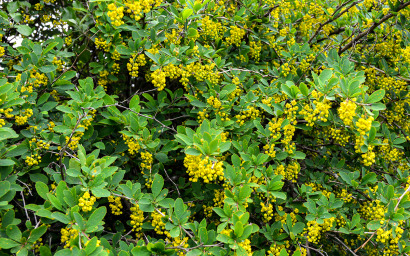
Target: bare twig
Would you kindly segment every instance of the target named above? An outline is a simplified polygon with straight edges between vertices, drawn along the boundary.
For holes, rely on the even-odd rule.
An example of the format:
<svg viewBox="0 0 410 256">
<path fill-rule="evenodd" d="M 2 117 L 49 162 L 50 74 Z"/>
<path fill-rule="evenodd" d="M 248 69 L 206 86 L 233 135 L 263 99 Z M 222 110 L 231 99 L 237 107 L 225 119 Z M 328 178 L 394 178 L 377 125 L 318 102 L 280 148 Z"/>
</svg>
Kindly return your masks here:
<svg viewBox="0 0 410 256">
<path fill-rule="evenodd" d="M 373 237 L 376 233 L 375 231 L 369 238 L 369 239 L 365 241 L 362 245 L 357 248 L 354 252 L 356 252 L 360 249 L 364 247 Z"/>
<path fill-rule="evenodd" d="M 371 27 L 370 27 L 366 30 L 360 33 L 354 38 L 346 45 L 338 51 L 338 53 L 339 55 L 349 49 L 361 39 L 366 36 L 374 30 L 381 24 L 389 19 L 393 17 L 401 10 L 410 5 L 410 1 L 409 1 L 400 5 L 394 13 L 392 12 L 389 13 L 381 18 L 378 22 L 374 22 Z"/>
<path fill-rule="evenodd" d="M 359 0 L 359 1 L 354 2 L 348 7 L 341 12 L 336 15 L 325 22 L 320 24 L 318 28 L 308 41 L 309 44 L 311 44 L 313 40 L 319 33 L 324 26 L 332 22 L 337 19 L 345 13 L 351 8 L 362 1 L 363 0 Z M 335 13 L 342 8 L 352 1 L 353 0 L 350 0 L 338 7 L 335 11 Z"/>
<path fill-rule="evenodd" d="M 329 234 L 332 237 L 339 243 L 349 251 L 352 255 L 357 256 L 359 256 L 355 253 L 357 250 L 353 252 L 344 242 L 340 240 L 337 236 Z"/>
<path fill-rule="evenodd" d="M 28 213 L 27 209 L 26 208 L 25 200 L 23 191 L 20 191 L 21 197 L 22 197 L 23 205 L 24 210 L 27 218 L 29 222 L 30 221 L 31 221 L 29 216 Z"/>
<path fill-rule="evenodd" d="M 394 211 L 396 211 L 400 203 L 403 198 L 410 190 L 410 185 L 409 185 L 402 195 L 398 198 L 398 201 L 394 209 Z"/>
<path fill-rule="evenodd" d="M 164 171 L 167 177 L 175 187 L 179 197 L 181 197 L 181 195 L 177 185 L 176 184 L 169 176 L 165 168 L 164 167 Z"/>
</svg>

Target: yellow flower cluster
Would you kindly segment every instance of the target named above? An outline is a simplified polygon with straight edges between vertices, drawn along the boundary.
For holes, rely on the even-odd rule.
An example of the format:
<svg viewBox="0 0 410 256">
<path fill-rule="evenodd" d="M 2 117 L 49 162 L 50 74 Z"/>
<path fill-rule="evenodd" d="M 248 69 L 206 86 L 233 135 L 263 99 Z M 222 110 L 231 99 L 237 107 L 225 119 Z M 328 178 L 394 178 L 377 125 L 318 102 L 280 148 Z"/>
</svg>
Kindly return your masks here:
<svg viewBox="0 0 410 256">
<path fill-rule="evenodd" d="M 146 59 L 144 54 L 139 54 L 137 57 L 137 54 L 133 54 L 131 58 L 129 59 L 129 63 L 127 63 L 127 68 L 129 72 L 132 77 L 138 77 L 139 69 L 139 67 L 141 67 L 145 65 L 146 63 Z"/>
<path fill-rule="evenodd" d="M 286 170 L 286 175 L 284 176 L 285 178 L 286 179 L 294 183 L 296 183 L 296 179 L 297 180 L 300 168 L 299 163 L 295 161 L 287 165 Z"/>
<path fill-rule="evenodd" d="M 361 136 L 363 136 L 371 129 L 371 125 L 374 119 L 372 116 L 371 116 L 366 119 L 362 117 L 356 122 L 357 130 Z"/>
<path fill-rule="evenodd" d="M 238 47 L 241 45 L 243 37 L 245 36 L 246 32 L 245 30 L 240 28 L 236 26 L 230 26 L 230 36 L 226 38 L 226 43 L 229 47 L 231 45 L 235 45 Z"/>
<path fill-rule="evenodd" d="M 109 12 L 108 10 L 107 15 L 109 18 L 110 16 L 111 21 L 114 26 L 120 26 L 125 23 L 122 21 L 123 15 L 124 17 L 123 10 L 124 12 L 124 7 L 118 7 L 113 3 L 112 3 L 108 5 Z"/>
<path fill-rule="evenodd" d="M 59 61 L 57 57 L 54 57 L 52 63 L 53 64 L 57 66 L 57 71 L 60 71 L 58 72 L 62 71 L 63 67 L 63 66 L 65 63 L 64 61 L 60 60 Z"/>
<path fill-rule="evenodd" d="M 285 151 L 290 154 L 293 154 L 296 149 L 295 142 L 291 142 L 295 132 L 296 127 L 290 124 L 289 124 L 285 126 L 284 127 L 284 137 L 281 141 L 282 145 L 283 143 L 285 147 Z"/>
<path fill-rule="evenodd" d="M 204 111 L 199 111 L 198 113 L 197 120 L 198 118 L 198 123 L 202 123 L 203 121 L 209 117 L 209 115 L 206 111 L 206 109 L 202 110 Z"/>
<path fill-rule="evenodd" d="M 17 116 L 15 116 L 15 120 L 17 125 L 23 125 L 27 123 L 29 118 L 33 115 L 33 110 L 31 109 L 26 109 L 24 110 L 23 110 L 22 114 Z"/>
<path fill-rule="evenodd" d="M 263 152 L 271 157 L 274 158 L 275 158 L 276 154 L 275 148 L 275 144 L 273 142 L 271 145 L 267 144 L 262 148 L 266 151 Z"/>
<path fill-rule="evenodd" d="M 213 207 L 211 206 L 202 205 L 204 213 L 204 215 L 207 219 L 208 218 L 212 217 L 213 211 Z"/>
<path fill-rule="evenodd" d="M 141 147 L 138 140 L 131 137 L 129 137 L 125 135 L 123 135 L 123 140 L 124 140 L 126 145 L 128 145 L 128 151 L 132 156 L 136 154 L 139 150 Z"/>
<path fill-rule="evenodd" d="M 332 127 L 331 127 L 329 131 L 330 133 L 331 138 L 335 141 L 334 142 L 342 146 L 345 146 L 348 142 L 350 138 L 350 135 L 345 131 L 340 129 L 336 129 Z"/>
<path fill-rule="evenodd" d="M 162 91 L 165 88 L 166 84 L 166 74 L 167 73 L 163 72 L 160 68 L 151 73 L 151 77 L 153 85 L 158 88 L 158 91 Z"/>
<path fill-rule="evenodd" d="M 405 154 L 396 148 L 392 148 L 389 143 L 389 141 L 388 139 L 384 139 L 382 143 L 386 145 L 381 145 L 379 148 L 380 152 L 380 156 L 385 160 L 389 162 L 399 161 L 402 157 Z"/>
<path fill-rule="evenodd" d="M 223 208 L 225 197 L 226 199 L 226 195 L 223 190 L 216 190 L 215 188 L 214 192 L 214 196 L 215 195 L 213 200 L 214 202 L 214 207 L 218 207 Z"/>
<path fill-rule="evenodd" d="M 47 85 L 48 79 L 46 75 L 35 71 L 36 70 L 32 70 L 30 73 L 30 78 L 32 82 L 32 85 L 37 88 L 43 85 Z"/>
<path fill-rule="evenodd" d="M 72 240 L 78 236 L 78 231 L 69 227 L 65 228 L 62 228 L 61 231 L 61 243 L 64 244 L 64 248 L 66 248 L 70 247 L 70 244 L 71 240 Z"/>
<path fill-rule="evenodd" d="M 91 196 L 89 192 L 87 190 L 79 200 L 78 206 L 81 207 L 81 208 L 83 212 L 87 212 L 91 211 L 96 200 L 96 198 L 95 196 Z"/>
<path fill-rule="evenodd" d="M 3 114 L 6 118 L 10 118 L 15 117 L 13 116 L 15 115 L 10 113 L 14 110 L 12 108 L 9 108 L 5 109 L 0 109 L 0 114 Z"/>
<path fill-rule="evenodd" d="M 238 245 L 242 247 L 244 250 L 245 248 L 246 253 L 248 256 L 252 256 L 251 241 L 248 239 L 246 239 L 242 242 L 238 243 Z"/>
<path fill-rule="evenodd" d="M 0 46 L 0 57 L 4 56 L 5 55 L 5 51 L 4 47 Z"/>
<path fill-rule="evenodd" d="M 153 158 L 151 153 L 147 152 L 141 152 L 142 163 L 141 164 L 141 168 L 151 169 L 151 166 L 153 162 Z"/>
<path fill-rule="evenodd" d="M 371 150 L 373 150 L 373 146 L 371 145 L 368 146 L 368 151 L 366 153 L 362 154 L 363 162 L 364 165 L 367 166 L 371 166 L 375 161 L 375 156 L 376 156 L 374 152 Z"/>
<path fill-rule="evenodd" d="M 36 3 L 35 6 L 35 10 L 39 11 L 43 9 L 44 5 L 40 3 Z"/>
<path fill-rule="evenodd" d="M 281 75 L 282 73 L 283 77 L 287 77 L 291 70 L 290 65 L 289 67 L 289 63 L 284 63 L 281 67 Z"/>
<path fill-rule="evenodd" d="M 187 169 L 187 171 L 190 176 L 189 180 L 193 182 L 197 182 L 200 177 L 206 183 L 221 181 L 224 179 L 223 168 L 223 162 L 220 161 L 214 162 L 211 161 L 208 156 L 204 157 L 200 156 L 186 155 L 184 159 L 184 165 Z"/>
<path fill-rule="evenodd" d="M 41 156 L 37 155 L 39 154 L 33 154 L 35 155 L 27 156 L 26 157 L 25 161 L 28 166 L 38 165 L 41 161 Z"/>
<path fill-rule="evenodd" d="M 260 53 L 262 48 L 261 43 L 260 41 L 254 42 L 256 41 L 251 41 L 250 44 L 250 53 L 249 53 L 252 59 L 253 58 L 257 63 L 260 59 Z"/>
<path fill-rule="evenodd" d="M 265 203 L 261 202 L 260 204 L 261 206 L 262 220 L 266 223 L 267 223 L 272 219 L 273 215 L 273 205 L 271 203 L 267 202 L 266 206 Z"/>
<path fill-rule="evenodd" d="M 71 36 L 67 36 L 65 39 L 65 43 L 68 47 L 69 46 L 72 44 L 72 37 Z"/>
<path fill-rule="evenodd" d="M 267 255 L 279 256 L 282 249 L 286 249 L 290 247 L 289 241 L 287 240 L 286 239 L 285 244 L 281 244 L 273 243 L 270 247 L 267 253 L 269 254 Z"/>
<path fill-rule="evenodd" d="M 297 222 L 297 218 L 296 218 L 299 211 L 296 207 L 292 212 L 288 213 L 285 212 L 281 217 L 278 212 L 274 214 L 275 218 L 275 222 L 279 221 L 283 224 L 286 224 L 288 214 L 291 218 L 292 224 L 295 224 Z M 283 207 L 282 206 L 278 206 L 278 210 L 280 211 L 284 211 Z"/>
<path fill-rule="evenodd" d="M 221 108 L 221 104 L 222 105 L 219 99 L 213 96 L 211 96 L 207 99 L 207 103 L 213 107 L 213 108 L 217 109 Z"/>
<path fill-rule="evenodd" d="M 283 120 L 281 117 L 280 119 L 276 119 L 269 122 L 269 128 L 268 128 L 271 133 L 270 135 L 274 141 L 280 138 L 280 131 L 283 121 Z"/>
<path fill-rule="evenodd" d="M 335 194 L 337 198 L 341 198 L 343 201 L 347 203 L 352 201 L 353 198 L 351 193 L 347 193 L 349 192 L 347 190 L 343 188 L 340 192 L 335 192 Z"/>
<path fill-rule="evenodd" d="M 365 201 L 359 211 L 361 213 L 362 217 L 368 220 L 384 220 L 384 216 L 387 211 L 381 203 L 380 200 L 376 200 L 369 202 L 370 201 Z"/>
<path fill-rule="evenodd" d="M 122 214 L 122 210 L 123 206 L 121 202 L 121 197 L 117 197 L 109 196 L 108 198 L 109 206 L 111 209 L 112 214 L 116 215 L 120 215 Z"/>
<path fill-rule="evenodd" d="M 118 63 L 113 63 L 111 67 L 112 71 L 111 72 L 112 75 L 118 74 L 120 70 L 120 67 Z"/>
<path fill-rule="evenodd" d="M 169 232 L 165 230 L 165 224 L 162 220 L 163 215 L 166 215 L 161 211 L 162 214 L 159 213 L 155 211 L 151 213 L 151 217 L 153 218 L 152 222 L 152 226 L 153 226 L 156 233 L 160 235 L 162 235 L 164 234 L 168 236 L 169 234 Z"/>
<path fill-rule="evenodd" d="M 305 228 L 305 229 L 307 233 L 308 241 L 315 244 L 318 244 L 322 234 L 327 231 L 330 231 L 336 219 L 335 217 L 330 217 L 332 218 L 324 219 L 324 224 L 318 224 L 316 220 L 307 222 L 307 228 Z"/>
<path fill-rule="evenodd" d="M 287 116 L 287 118 L 290 122 L 291 124 L 295 125 L 297 124 L 296 117 L 298 108 L 297 103 L 295 100 L 293 100 L 289 103 L 286 103 L 285 106 L 286 108 L 284 112 Z"/>
<path fill-rule="evenodd" d="M 35 146 L 36 147 L 40 149 L 44 149 L 43 148 L 47 150 L 48 148 L 49 150 L 50 144 L 51 143 L 47 143 L 42 140 L 37 140 L 36 138 L 32 138 L 30 141 L 30 144 L 34 144 Z"/>
<path fill-rule="evenodd" d="M 35 253 L 39 253 L 40 251 L 40 247 L 44 245 L 43 241 L 42 243 L 42 238 L 40 237 L 39 239 L 34 242 L 32 246 L 32 251 L 33 249 Z"/>
<path fill-rule="evenodd" d="M 331 108 L 330 103 L 327 99 L 323 99 L 323 101 L 318 101 L 316 98 L 313 102 L 314 106 L 315 104 L 315 109 L 311 109 L 313 108 L 308 104 L 305 104 L 303 108 L 299 113 L 299 114 L 304 115 L 305 120 L 308 122 L 307 126 L 313 126 L 315 122 L 320 120 L 321 121 L 325 122 L 327 121 L 329 109 Z M 316 97 L 312 95 L 317 91 L 313 91 L 311 96 Z"/>
<path fill-rule="evenodd" d="M 101 245 L 101 241 L 99 240 L 97 240 L 96 245 L 96 247 L 99 247 Z M 87 241 L 84 245 L 86 248 L 87 246 L 91 240 L 91 239 Z"/>
<path fill-rule="evenodd" d="M 383 252 L 384 254 L 382 255 L 390 256 L 399 255 L 399 252 L 398 243 L 401 238 L 404 231 L 401 227 L 396 227 L 395 230 L 395 234 L 393 234 L 393 230 L 392 229 L 388 230 L 385 230 L 382 228 L 377 229 L 376 234 L 377 232 L 376 242 L 379 242 L 385 245 Z"/>
<path fill-rule="evenodd" d="M 188 241 L 188 237 L 186 237 L 182 239 L 180 237 L 176 237 L 172 239 L 172 241 L 168 238 L 165 239 L 165 242 L 169 243 L 167 244 L 172 244 L 172 246 L 177 247 L 188 248 L 189 246 Z M 177 252 L 178 256 L 181 256 L 186 255 L 185 251 L 181 250 L 183 249 L 178 249 Z"/>
<path fill-rule="evenodd" d="M 241 113 L 235 116 L 237 119 L 237 121 L 236 121 L 239 125 L 243 125 L 247 119 L 256 119 L 256 118 L 261 116 L 261 111 L 255 107 L 253 106 L 247 106 L 247 109 L 243 111 L 241 111 Z"/>
<path fill-rule="evenodd" d="M 109 52 L 109 49 L 112 43 L 107 43 L 107 41 L 101 38 L 96 38 L 95 40 L 95 44 L 97 49 L 101 49 L 105 51 L 105 52 Z"/>
<path fill-rule="evenodd" d="M 142 229 L 141 227 L 142 225 L 144 220 L 144 216 L 142 211 L 140 209 L 138 204 L 134 204 L 130 209 L 131 210 L 131 214 L 130 218 L 131 218 L 130 224 L 132 227 L 132 231 L 136 232 L 136 237 L 138 238 L 142 235 L 139 233 Z"/>
<path fill-rule="evenodd" d="M 201 29 L 202 29 L 201 33 L 203 36 L 207 36 L 214 40 L 217 39 L 221 38 L 221 36 L 220 35 L 223 29 L 222 24 L 216 21 L 211 20 L 209 16 L 205 16 L 201 21 L 202 24 Z"/>
<path fill-rule="evenodd" d="M 128 9 L 125 11 L 130 14 L 131 18 L 133 18 L 137 21 L 139 21 L 142 17 L 144 13 L 146 13 L 150 12 L 153 7 L 155 8 L 159 6 L 160 6 L 163 1 L 164 0 L 142 0 L 138 1 L 132 0 L 126 0 L 125 4 Z"/>
<path fill-rule="evenodd" d="M 340 118 L 346 126 L 351 126 L 353 122 L 353 119 L 356 114 L 356 110 L 357 106 L 354 101 L 350 100 L 346 100 L 341 103 L 339 108 L 338 109 L 338 113 Z"/>
</svg>

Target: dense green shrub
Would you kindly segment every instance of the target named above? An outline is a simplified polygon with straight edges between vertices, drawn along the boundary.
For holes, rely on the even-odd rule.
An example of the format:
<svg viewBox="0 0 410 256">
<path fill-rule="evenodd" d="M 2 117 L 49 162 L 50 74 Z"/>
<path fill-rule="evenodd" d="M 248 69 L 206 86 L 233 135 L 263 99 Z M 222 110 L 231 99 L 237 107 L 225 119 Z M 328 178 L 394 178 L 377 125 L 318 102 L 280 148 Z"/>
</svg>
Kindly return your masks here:
<svg viewBox="0 0 410 256">
<path fill-rule="evenodd" d="M 88 1 L 36 0 L 30 1 L 0 1 L 0 255 L 255 255 L 405 255 L 410 251 L 409 232 L 409 124 L 410 2 L 395 0 L 382 1 L 240 0 L 94 0 Z"/>
</svg>

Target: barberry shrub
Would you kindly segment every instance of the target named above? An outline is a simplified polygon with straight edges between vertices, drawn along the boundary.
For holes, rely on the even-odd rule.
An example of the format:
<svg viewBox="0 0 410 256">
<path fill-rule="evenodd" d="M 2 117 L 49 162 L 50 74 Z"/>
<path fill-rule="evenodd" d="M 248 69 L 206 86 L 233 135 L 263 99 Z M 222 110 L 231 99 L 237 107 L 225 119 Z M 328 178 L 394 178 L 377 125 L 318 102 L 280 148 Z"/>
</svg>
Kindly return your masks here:
<svg viewBox="0 0 410 256">
<path fill-rule="evenodd" d="M 6 1 L 0 3 L 0 255 L 142 255 L 255 255 L 293 256 L 318 255 L 406 255 L 410 252 L 409 232 L 410 80 L 410 1 L 398 0 L 319 1 L 307 0 L 101 0 L 79 1 L 57 0 Z"/>
</svg>

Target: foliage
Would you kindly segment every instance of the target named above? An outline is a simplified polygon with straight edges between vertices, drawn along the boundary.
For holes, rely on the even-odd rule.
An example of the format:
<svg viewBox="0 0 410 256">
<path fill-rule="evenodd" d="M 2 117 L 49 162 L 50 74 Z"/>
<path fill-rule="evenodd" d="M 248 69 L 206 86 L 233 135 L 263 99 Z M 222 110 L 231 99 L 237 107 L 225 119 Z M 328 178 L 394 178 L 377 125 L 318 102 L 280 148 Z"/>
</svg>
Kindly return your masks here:
<svg viewBox="0 0 410 256">
<path fill-rule="evenodd" d="M 409 232 L 409 155 L 410 125 L 409 118 L 410 12 L 409 1 L 344 0 L 340 1 L 216 0 L 97 0 L 85 1 L 42 0 L 38 1 L 0 1 L 0 255 L 220 255 L 405 255 L 410 251 Z"/>
</svg>

